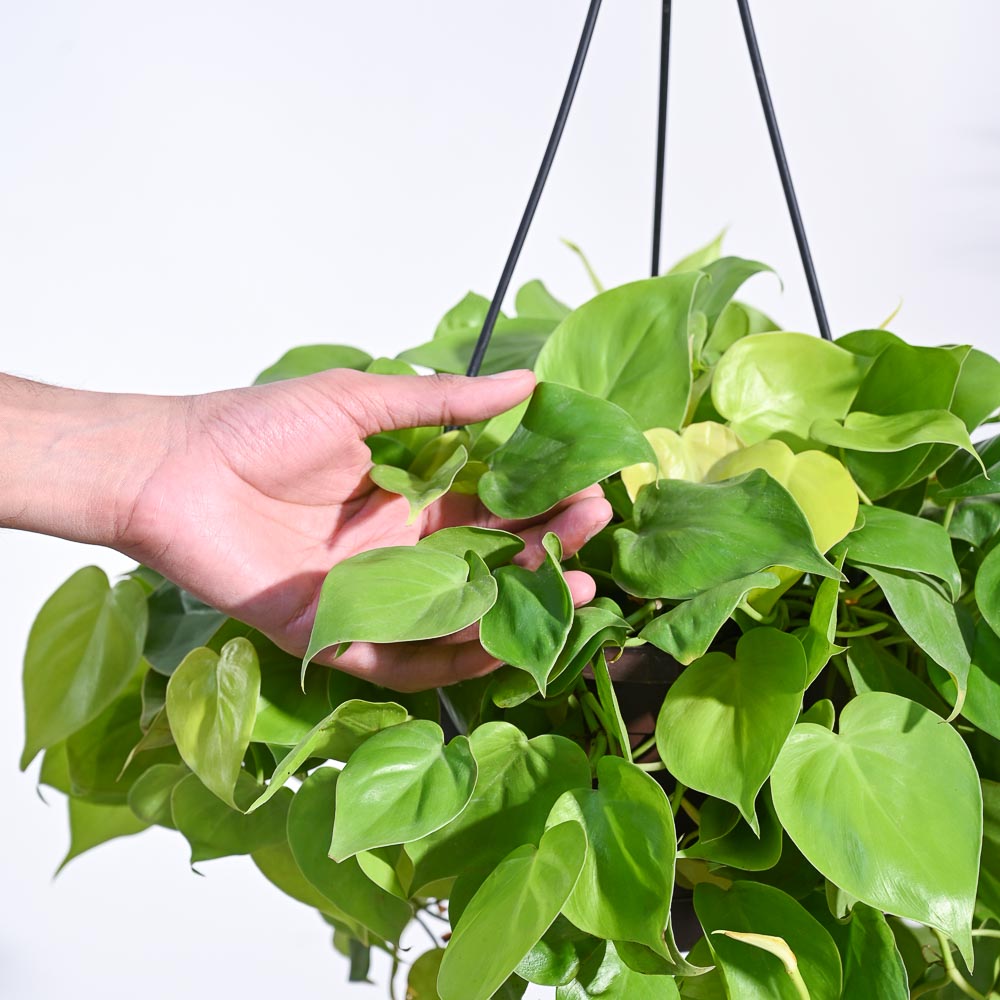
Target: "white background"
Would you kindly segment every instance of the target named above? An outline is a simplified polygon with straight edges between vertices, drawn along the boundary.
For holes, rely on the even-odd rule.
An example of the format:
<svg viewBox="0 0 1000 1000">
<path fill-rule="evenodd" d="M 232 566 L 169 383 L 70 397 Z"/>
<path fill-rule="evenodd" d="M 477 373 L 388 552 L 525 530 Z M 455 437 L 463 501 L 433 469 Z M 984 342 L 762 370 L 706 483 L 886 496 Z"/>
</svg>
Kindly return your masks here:
<svg viewBox="0 0 1000 1000">
<path fill-rule="evenodd" d="M 385 355 L 428 338 L 440 314 L 470 288 L 491 294 L 547 137 L 586 8 L 583 0 L 376 2 L 64 2 L 0 3 L 0 370 L 83 388 L 190 394 L 245 383 L 291 345 L 345 341 Z M 1000 131 L 996 47 L 1000 7 L 985 0 L 933 4 L 927 0 L 755 0 L 757 27 L 835 334 L 878 323 L 903 299 L 896 331 L 919 343 L 965 342 L 998 352 L 996 277 L 1000 263 Z M 61 801 L 46 809 L 16 765 L 22 743 L 19 664 L 33 613 L 59 582 L 86 561 L 120 572 L 124 558 L 56 540 L 5 532 L 0 539 L 4 623 L 0 644 L 0 999 L 167 997 L 378 997 L 382 987 L 350 987 L 322 923 L 272 889 L 243 858 L 204 864 L 204 879 L 190 873 L 181 837 L 158 830 L 99 849 L 50 879 L 68 839 Z M 664 259 L 680 257 L 729 224 L 729 250 L 770 262 L 785 280 L 757 277 L 746 296 L 792 328 L 815 330 L 733 3 L 728 0 L 676 0 Z M 649 261 L 659 4 L 655 0 L 607 0 L 566 135 L 517 275 L 542 278 L 574 304 L 588 295 L 587 281 L 559 237 L 580 242 L 607 284 L 644 276 Z"/>
</svg>

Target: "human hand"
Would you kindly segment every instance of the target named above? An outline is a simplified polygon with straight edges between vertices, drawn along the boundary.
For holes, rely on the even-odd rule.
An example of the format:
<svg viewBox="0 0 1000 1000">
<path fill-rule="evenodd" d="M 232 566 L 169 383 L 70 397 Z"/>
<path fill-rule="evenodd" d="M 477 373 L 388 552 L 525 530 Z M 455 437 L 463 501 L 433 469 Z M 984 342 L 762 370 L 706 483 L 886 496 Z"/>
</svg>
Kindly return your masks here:
<svg viewBox="0 0 1000 1000">
<path fill-rule="evenodd" d="M 516 561 L 533 569 L 543 560 L 542 535 L 556 532 L 569 556 L 610 520 L 611 508 L 596 485 L 532 521 L 506 522 L 489 513 L 474 496 L 449 494 L 430 506 L 410 525 L 407 500 L 376 488 L 367 476 L 372 464 L 364 439 L 377 432 L 414 426 L 473 423 L 507 410 L 528 396 L 535 383 L 530 371 L 473 379 L 451 376 L 384 376 L 337 369 L 307 377 L 208 395 L 163 401 L 144 440 L 153 453 L 143 458 L 143 474 L 130 478 L 115 512 L 112 545 L 157 570 L 209 604 L 259 629 L 284 649 L 301 656 L 306 649 L 324 577 L 333 564 L 372 547 L 412 544 L 435 530 L 454 525 L 496 526 L 519 534 L 527 545 Z M 336 667 L 398 690 L 424 689 L 483 674 L 498 665 L 480 646 L 476 626 L 455 635 L 424 643 L 386 644 L 354 643 L 336 662 Z M 570 571 L 566 577 L 577 605 L 593 598 L 594 582 L 584 573 Z M 332 663 L 332 652 L 317 660 Z"/>
</svg>

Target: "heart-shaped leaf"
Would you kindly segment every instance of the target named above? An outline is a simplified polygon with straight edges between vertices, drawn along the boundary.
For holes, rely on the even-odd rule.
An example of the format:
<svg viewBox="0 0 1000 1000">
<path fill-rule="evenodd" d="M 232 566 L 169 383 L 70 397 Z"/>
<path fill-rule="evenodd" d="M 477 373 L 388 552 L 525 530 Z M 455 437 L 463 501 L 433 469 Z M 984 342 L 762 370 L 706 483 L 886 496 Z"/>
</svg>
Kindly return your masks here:
<svg viewBox="0 0 1000 1000">
<path fill-rule="evenodd" d="M 803 441 L 808 438 L 810 425 L 819 418 L 841 419 L 846 415 L 859 386 L 864 368 L 864 362 L 849 351 L 810 335 L 798 333 L 765 333 L 744 337 L 727 350 L 715 368 L 712 383 L 712 400 L 719 413 L 728 420 L 733 431 L 746 443 L 754 443 L 781 431 Z"/>
<path fill-rule="evenodd" d="M 938 928 L 953 939 L 969 961 L 973 952 L 970 928 L 976 892 L 982 828 L 982 800 L 976 768 L 960 735 L 928 709 L 892 694 L 873 692 L 857 696 L 842 710 L 839 735 L 815 725 L 797 725 L 780 753 L 772 777 L 773 800 L 783 827 L 812 865 L 840 888 L 876 908 Z M 934 790 L 947 789 L 946 808 Z"/>
<path fill-rule="evenodd" d="M 298 867 L 310 884 L 335 906 L 382 939 L 396 942 L 411 917 L 411 908 L 407 903 L 376 885 L 365 875 L 354 857 L 338 864 L 326 855 L 336 821 L 336 803 L 340 773 L 332 768 L 325 767 L 316 770 L 305 780 L 293 799 L 288 814 L 287 830 L 288 842 Z"/>
<path fill-rule="evenodd" d="M 421 548 L 444 552 L 462 558 L 470 551 L 476 552 L 491 570 L 507 563 L 524 548 L 524 542 L 519 536 L 502 530 L 471 526 L 457 526 L 442 529 L 425 536 L 417 544 Z"/>
<path fill-rule="evenodd" d="M 842 966 L 837 948 L 827 932 L 797 901 L 774 887 L 740 880 L 727 891 L 705 882 L 695 888 L 695 908 L 725 982 L 728 996 L 745 1000 L 799 1000 L 806 996 L 813 1000 L 838 1000 L 841 996 Z M 808 993 L 795 985 L 796 974 Z"/>
<path fill-rule="evenodd" d="M 683 664 L 687 664 L 705 654 L 718 632 L 736 608 L 754 590 L 772 588 L 780 582 L 774 573 L 756 573 L 720 584 L 654 618 L 640 633 L 640 637 L 666 652 Z"/>
<path fill-rule="evenodd" d="M 438 830 L 460 813 L 471 799 L 476 781 L 477 767 L 466 737 L 457 735 L 446 747 L 440 726 L 426 720 L 415 720 L 383 730 L 368 738 L 353 754 L 343 770 L 338 786 L 338 801 L 347 805 L 338 812 L 329 851 L 330 857 L 341 862 L 364 850 L 414 841 Z"/>
<path fill-rule="evenodd" d="M 655 427 L 679 428 L 686 414 L 690 385 L 688 322 L 694 291 L 703 276 L 696 271 L 638 281 L 603 292 L 576 310 L 561 323 L 539 354 L 535 369 L 540 380 L 562 383 L 616 404 L 633 417 L 640 429 Z M 668 379 L 661 377 L 664 371 L 672 373 Z"/>
<path fill-rule="evenodd" d="M 479 495 L 489 510 L 503 518 L 528 518 L 543 513 L 565 498 L 635 463 L 655 460 L 651 447 L 630 415 L 615 404 L 564 385 L 540 382 L 516 431 L 489 459 L 490 470 L 479 481 Z"/>
<path fill-rule="evenodd" d="M 407 524 L 411 524 L 425 508 L 448 492 L 456 478 L 468 461 L 468 453 L 465 443 L 469 437 L 464 431 L 450 431 L 428 442 L 407 469 L 383 464 L 375 464 L 369 472 L 370 479 L 383 490 L 403 496 L 409 502 L 410 514 Z"/>
<path fill-rule="evenodd" d="M 857 489 L 847 469 L 835 458 L 825 453 L 813 450 L 796 454 L 782 441 L 768 440 L 731 453 L 719 459 L 704 476 L 705 482 L 717 482 L 735 477 L 755 469 L 763 469 L 790 493 L 807 518 L 819 552 L 825 552 L 849 533 L 855 525 L 859 505 Z"/>
<path fill-rule="evenodd" d="M 587 841 L 582 827 L 577 822 L 567 822 L 546 830 L 537 848 L 529 843 L 511 852 L 488 877 L 462 912 L 447 947 L 438 978 L 438 990 L 442 1000 L 489 1000 L 554 921 L 577 883 L 587 850 Z"/>
<path fill-rule="evenodd" d="M 203 783 L 224 802 L 235 809 L 233 794 L 252 732 L 260 687 L 260 671 L 256 652 L 249 640 L 238 638 L 226 643 L 219 654 L 203 647 L 190 652 L 171 677 L 167 687 L 166 706 L 171 730 L 182 758 Z"/>
<path fill-rule="evenodd" d="M 759 832 L 753 804 L 798 716 L 808 668 L 803 647 L 793 636 L 770 628 L 756 628 L 745 634 L 738 643 L 735 660 L 722 652 L 709 653 L 686 668 L 667 693 L 658 718 L 656 732 L 658 750 L 669 771 L 683 784 L 736 805 L 755 832 Z"/>
<path fill-rule="evenodd" d="M 376 733 L 406 721 L 408 714 L 405 708 L 393 702 L 370 702 L 353 699 L 342 703 L 311 729 L 277 765 L 266 790 L 251 806 L 250 811 L 257 809 L 270 799 L 309 758 L 318 757 L 346 762 L 358 747 Z"/>
<path fill-rule="evenodd" d="M 366 551 L 334 565 L 324 582 L 302 671 L 320 651 L 344 643 L 359 641 L 387 643 L 435 638 L 456 632 L 479 620 L 496 600 L 496 584 L 485 563 L 472 552 L 467 559 L 420 546 L 393 546 Z"/>
<path fill-rule="evenodd" d="M 551 828 L 568 821 L 579 823 L 587 834 L 587 854 L 579 880 L 563 908 L 564 915 L 578 928 L 599 938 L 635 941 L 662 953 L 665 949 L 663 933 L 670 915 L 676 835 L 669 800 L 656 782 L 639 768 L 618 757 L 601 757 L 597 767 L 598 789 L 569 791 L 556 802 L 546 824 Z"/>
<path fill-rule="evenodd" d="M 542 282 L 536 279 L 527 282 L 518 289 L 515 298 L 515 307 L 519 317 L 545 318 L 560 321 L 570 314 L 571 309 L 553 296 Z"/>
<path fill-rule="evenodd" d="M 20 765 L 23 771 L 40 750 L 60 742 L 101 713 L 125 687 L 138 668 L 147 627 L 146 595 L 141 583 L 131 579 L 122 580 L 111 589 L 106 574 L 96 567 L 87 567 L 76 572 L 46 601 L 32 626 L 25 655 L 23 677 L 26 737 Z"/>
<path fill-rule="evenodd" d="M 580 746 L 561 736 L 548 733 L 529 740 L 521 730 L 506 722 L 490 722 L 473 729 L 469 740 L 479 771 L 472 799 L 461 813 L 442 829 L 405 847 L 414 864 L 413 889 L 418 890 L 428 884 L 464 872 L 491 868 L 521 843 L 538 841 L 542 833 L 550 810 L 557 799 L 567 790 L 589 788 L 591 783 L 590 767 Z"/>
<path fill-rule="evenodd" d="M 497 659 L 526 672 L 534 678 L 539 692 L 544 696 L 548 677 L 566 641 L 574 615 L 574 602 L 560 564 L 562 554 L 560 541 L 554 533 L 546 533 L 542 542 L 546 555 L 542 564 L 535 572 L 519 566 L 500 567 L 495 574 L 498 591 L 497 601 L 483 618 L 480 627 L 480 640 L 485 650 Z"/>
<path fill-rule="evenodd" d="M 690 598 L 732 580 L 779 565 L 825 577 L 839 577 L 839 573 L 817 551 L 809 524 L 791 495 L 763 470 L 756 470 L 723 483 L 699 484 L 667 479 L 639 493 L 632 522 L 614 531 L 614 578 L 627 592 L 643 598 Z"/>
</svg>

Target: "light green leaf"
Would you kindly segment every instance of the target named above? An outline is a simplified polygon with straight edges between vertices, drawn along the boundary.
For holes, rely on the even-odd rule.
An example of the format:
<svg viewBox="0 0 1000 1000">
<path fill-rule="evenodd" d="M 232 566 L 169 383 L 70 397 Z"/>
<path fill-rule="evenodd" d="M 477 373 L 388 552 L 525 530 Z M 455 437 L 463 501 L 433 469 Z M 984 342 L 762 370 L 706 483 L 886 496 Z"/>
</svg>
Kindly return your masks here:
<svg viewBox="0 0 1000 1000">
<path fill-rule="evenodd" d="M 266 803 L 309 759 L 317 757 L 346 762 L 356 750 L 371 736 L 385 729 L 402 724 L 407 718 L 407 709 L 394 702 L 370 702 L 352 699 L 342 703 L 314 726 L 289 752 L 277 765 L 266 789 L 250 808 L 251 812 Z"/>
<path fill-rule="evenodd" d="M 570 314 L 571 309 L 552 295 L 541 281 L 535 279 L 524 284 L 517 292 L 515 298 L 515 306 L 518 316 L 525 317 L 543 318 L 560 321 Z"/>
<path fill-rule="evenodd" d="M 597 293 L 603 293 L 605 289 L 602 283 L 591 265 L 589 260 L 579 245 L 563 237 L 562 242 L 579 260 L 583 266 L 590 280 L 592 285 Z"/>
<path fill-rule="evenodd" d="M 975 444 L 978 460 L 963 452 L 957 453 L 937 470 L 938 482 L 942 488 L 937 495 L 942 500 L 962 499 L 966 497 L 985 496 L 1000 494 L 1000 435 Z M 987 469 L 984 475 L 983 466 Z"/>
<path fill-rule="evenodd" d="M 654 460 L 652 449 L 629 415 L 614 404 L 563 385 L 541 382 L 536 388 L 518 429 L 489 459 L 490 469 L 479 481 L 480 497 L 491 512 L 505 518 L 526 518 L 541 514 L 563 499 L 637 462 Z"/>
<path fill-rule="evenodd" d="M 809 1000 L 838 1000 L 841 996 L 842 968 L 839 954 L 829 934 L 798 902 L 775 887 L 740 880 L 727 891 L 706 883 L 695 888 L 695 908 L 726 984 L 728 996 L 742 1000 L 804 1000 L 786 968 L 791 961 L 808 991 Z M 743 940 L 725 935 L 725 930 L 740 935 L 767 936 L 777 948 L 765 948 L 766 940 Z"/>
<path fill-rule="evenodd" d="M 233 795 L 243 758 L 249 745 L 260 689 L 260 671 L 256 651 L 248 639 L 236 638 L 226 643 L 219 654 L 205 647 L 190 652 L 171 677 L 167 687 L 166 707 L 171 729 L 182 758 L 203 783 L 224 802 L 235 808 Z"/>
<path fill-rule="evenodd" d="M 424 537 L 417 543 L 418 547 L 447 553 L 462 558 L 467 551 L 472 551 L 481 557 L 490 569 L 494 569 L 511 561 L 524 547 L 524 541 L 518 536 L 502 530 L 471 526 L 457 526 L 441 529 Z"/>
<path fill-rule="evenodd" d="M 708 265 L 718 260 L 721 255 L 723 243 L 727 230 L 723 229 L 709 242 L 677 261 L 666 273 L 671 274 L 702 270 Z"/>
<path fill-rule="evenodd" d="M 850 562 L 921 573 L 935 577 L 948 585 L 953 600 L 957 601 L 961 593 L 962 581 L 947 532 L 939 523 L 881 506 L 866 506 L 864 524 L 847 537 L 847 556 Z"/>
<path fill-rule="evenodd" d="M 714 798 L 707 798 L 699 808 L 699 836 L 697 841 L 680 852 L 684 858 L 703 859 L 718 865 L 724 865 L 744 871 L 765 871 L 774 867 L 779 861 L 782 850 L 782 831 L 775 812 L 769 788 L 766 784 L 759 797 L 759 836 L 740 817 L 739 810 L 730 803 Z"/>
<path fill-rule="evenodd" d="M 20 764 L 23 771 L 40 750 L 60 742 L 101 713 L 125 687 L 138 668 L 147 626 L 146 595 L 141 583 L 127 578 L 111 588 L 105 573 L 96 567 L 87 567 L 72 575 L 45 603 L 32 626 L 25 655 L 23 678 L 26 738 Z"/>
<path fill-rule="evenodd" d="M 264 808 L 248 816 L 243 811 L 260 795 L 261 789 L 246 771 L 241 771 L 236 785 L 234 797 L 236 808 L 230 808 L 194 774 L 190 774 L 175 785 L 171 794 L 171 810 L 173 823 L 191 845 L 191 864 L 230 855 L 249 854 L 261 848 L 284 840 L 286 820 L 292 793 L 286 788 Z"/>
<path fill-rule="evenodd" d="M 850 639 L 846 659 L 852 683 L 857 695 L 872 691 L 881 691 L 898 695 L 920 704 L 943 717 L 948 713 L 945 706 L 930 687 L 925 684 L 887 649 L 878 644 L 873 637 L 863 636 Z"/>
<path fill-rule="evenodd" d="M 809 435 L 811 439 L 834 447 L 863 452 L 889 453 L 902 451 L 918 445 L 937 443 L 951 444 L 975 455 L 971 441 L 962 421 L 946 410 L 919 410 L 895 415 L 881 415 L 858 411 L 850 412 L 842 422 L 834 420 L 817 420 L 810 426 Z"/>
<path fill-rule="evenodd" d="M 474 729 L 470 736 L 471 749 L 479 768 L 473 797 L 463 811 L 443 829 L 405 847 L 415 867 L 412 888 L 417 891 L 428 884 L 467 871 L 483 870 L 494 866 L 520 843 L 537 842 L 544 830 L 547 816 L 555 801 L 567 790 L 591 787 L 590 768 L 582 748 L 560 735 L 544 734 L 529 740 L 521 730 L 506 722 L 489 722 Z"/>
<path fill-rule="evenodd" d="M 365 371 L 373 359 L 366 352 L 350 346 L 321 344 L 294 348 L 285 353 L 276 363 L 265 370 L 257 377 L 254 383 L 256 385 L 305 376 L 330 369 L 345 368 Z"/>
<path fill-rule="evenodd" d="M 839 736 L 815 725 L 797 725 L 782 750 L 772 776 L 772 793 L 781 824 L 812 865 L 837 886 L 873 907 L 932 926 L 949 935 L 971 961 L 970 926 L 975 896 L 982 829 L 982 801 L 978 777 L 969 752 L 959 734 L 924 707 L 889 693 L 874 692 L 857 696 L 841 712 Z"/>
<path fill-rule="evenodd" d="M 339 864 L 326 856 L 336 820 L 336 803 L 339 772 L 331 768 L 320 768 L 309 776 L 295 795 L 288 813 L 287 834 L 291 851 L 300 870 L 310 884 L 337 908 L 384 940 L 396 943 L 410 919 L 412 910 L 408 904 L 370 881 L 353 857 Z"/>
<path fill-rule="evenodd" d="M 434 949 L 420 955 L 410 968 L 407 979 L 407 1000 L 440 1000 L 437 988 L 437 980 L 444 953 L 444 949 Z"/>
<path fill-rule="evenodd" d="M 665 949 L 663 933 L 670 915 L 676 835 L 669 800 L 656 782 L 639 768 L 618 757 L 601 757 L 597 767 L 598 789 L 566 792 L 556 803 L 546 823 L 549 829 L 565 822 L 578 822 L 587 834 L 587 852 L 579 880 L 563 907 L 564 915 L 578 928 L 599 938 L 635 941 L 662 953 Z"/>
<path fill-rule="evenodd" d="M 975 625 L 966 695 L 961 711 L 963 717 L 994 738 L 1000 740 L 1000 637 L 989 626 L 985 620 L 981 620 Z M 934 663 L 928 663 L 928 672 L 937 689 L 950 705 L 954 705 L 956 694 L 954 681 Z"/>
<path fill-rule="evenodd" d="M 410 515 L 407 523 L 411 524 L 425 508 L 445 494 L 451 487 L 456 477 L 468 461 L 468 452 L 463 442 L 469 440 L 465 431 L 449 431 L 427 443 L 417 456 L 409 469 L 397 468 L 391 465 L 374 465 L 369 473 L 372 482 L 385 491 L 398 494 L 407 499 L 410 509 Z"/>
<path fill-rule="evenodd" d="M 950 674 L 956 685 L 958 693 L 953 716 L 959 714 L 966 695 L 971 658 L 967 644 L 956 617 L 955 605 L 942 595 L 936 586 L 917 574 L 861 564 L 861 569 L 871 575 L 885 595 L 894 615 L 906 633 L 938 664 Z"/>
<path fill-rule="evenodd" d="M 360 851 L 417 840 L 441 828 L 461 812 L 470 801 L 476 783 L 477 767 L 466 737 L 457 736 L 445 747 L 440 726 L 425 720 L 414 720 L 384 730 L 368 738 L 352 755 L 345 767 L 338 784 L 338 816 L 329 850 L 330 857 L 339 862 L 351 857 Z"/>
<path fill-rule="evenodd" d="M 964 359 L 949 409 L 964 421 L 970 433 L 1000 408 L 1000 361 L 985 352 L 972 348 Z"/>
<path fill-rule="evenodd" d="M 801 441 L 807 439 L 810 426 L 818 419 L 842 419 L 847 413 L 861 381 L 864 365 L 861 359 L 840 347 L 810 335 L 798 333 L 765 333 L 745 337 L 728 349 L 715 368 L 712 384 L 712 400 L 717 410 L 729 421 L 733 431 L 749 444 L 781 432 Z"/>
<path fill-rule="evenodd" d="M 260 848 L 252 853 L 251 859 L 266 879 L 287 895 L 348 927 L 360 937 L 367 936 L 368 930 L 337 907 L 313 886 L 301 872 L 287 841 Z"/>
<path fill-rule="evenodd" d="M 714 366 L 722 355 L 728 350 L 741 338 L 760 333 L 775 331 L 779 330 L 779 325 L 768 316 L 758 310 L 743 303 L 732 300 L 725 306 L 708 335 L 700 353 L 700 360 L 703 365 Z"/>
<path fill-rule="evenodd" d="M 71 840 L 67 854 L 60 863 L 57 873 L 63 869 L 70 861 L 93 848 L 112 839 L 133 835 L 147 829 L 148 824 L 138 819 L 126 805 L 104 805 L 91 803 L 71 797 L 68 802 Z"/>
<path fill-rule="evenodd" d="M 720 629 L 751 592 L 758 589 L 768 589 L 778 585 L 779 579 L 774 573 L 762 572 L 752 574 L 722 583 L 682 603 L 652 620 L 640 633 L 640 637 L 666 652 L 683 664 L 687 664 L 705 654 Z M 836 589 L 837 581 L 829 581 Z"/>
<path fill-rule="evenodd" d="M 295 746 L 317 724 L 329 714 L 331 706 L 327 696 L 328 678 L 325 672 L 319 671 L 307 677 L 304 692 L 300 684 L 300 660 L 286 653 L 255 631 L 252 640 L 260 662 L 261 684 L 251 741 L 276 746 Z"/>
<path fill-rule="evenodd" d="M 483 883 L 458 920 L 443 959 L 438 980 L 438 989 L 442 1000 L 487 1000 L 503 983 L 553 922 L 572 891 L 580 874 L 587 848 L 587 841 L 582 828 L 574 821 L 547 829 L 537 848 L 529 844 L 519 847 L 505 858 Z"/>
<path fill-rule="evenodd" d="M 841 581 L 827 577 L 821 582 L 815 593 L 808 627 L 795 633 L 806 649 L 807 665 L 807 687 L 812 684 L 833 656 L 844 650 L 835 643 Z M 843 570 L 846 555 L 842 551 L 836 559 L 836 566 L 839 572 Z"/>
<path fill-rule="evenodd" d="M 754 469 L 763 469 L 791 494 L 808 521 L 818 550 L 824 553 L 852 530 L 857 519 L 859 503 L 856 486 L 846 468 L 835 458 L 825 453 L 813 450 L 795 454 L 783 441 L 767 440 L 731 453 L 719 459 L 705 475 L 705 482 L 717 482 L 738 476 Z"/>
<path fill-rule="evenodd" d="M 779 565 L 825 577 L 840 575 L 817 551 L 808 522 L 791 495 L 763 470 L 757 470 L 721 483 L 699 484 L 667 479 L 639 493 L 632 522 L 614 531 L 614 579 L 628 592 L 640 597 L 690 598 L 727 582 Z"/>
<path fill-rule="evenodd" d="M 744 634 L 737 645 L 735 660 L 723 652 L 710 653 L 688 666 L 669 690 L 658 717 L 656 732 L 658 750 L 669 771 L 683 784 L 736 805 L 756 833 L 759 829 L 754 808 L 755 800 L 799 714 L 807 667 L 803 646 L 792 636 L 771 628 L 756 628 Z"/>
<path fill-rule="evenodd" d="M 698 285 L 694 300 L 693 309 L 705 314 L 708 330 L 712 329 L 724 309 L 738 290 L 750 277 L 763 272 L 773 272 L 770 267 L 762 263 L 737 257 L 730 256 L 706 263 L 700 268 L 707 278 Z"/>
<path fill-rule="evenodd" d="M 434 337 L 443 337 L 458 333 L 478 333 L 481 329 L 485 320 L 490 304 L 490 300 L 481 295 L 470 291 L 454 306 L 446 313 L 435 329 Z M 503 319 L 503 312 L 499 315 Z"/>
<path fill-rule="evenodd" d="M 812 704 L 809 708 L 801 713 L 798 722 L 803 723 L 812 723 L 832 731 L 835 725 L 836 717 L 836 707 L 830 699 L 820 699 Z"/>
<path fill-rule="evenodd" d="M 604 650 L 600 649 L 593 661 L 593 671 L 599 702 L 604 715 L 610 724 L 611 732 L 623 758 L 632 764 L 632 752 L 629 734 L 618 702 Z"/>
<path fill-rule="evenodd" d="M 622 616 L 619 607 L 609 598 L 599 597 L 588 606 L 577 609 L 566 643 L 549 677 L 550 695 L 564 693 L 567 684 L 573 686 L 586 664 L 591 662 L 599 649 L 607 645 L 622 647 L 631 628 Z"/>
<path fill-rule="evenodd" d="M 1000 546 L 992 549 L 983 561 L 976 576 L 975 589 L 976 603 L 984 618 L 995 633 L 1000 633 Z"/>
<path fill-rule="evenodd" d="M 606 940 L 584 964 L 574 981 L 556 989 L 556 1000 L 591 1000 L 596 997 L 602 1000 L 679 1000 L 679 995 L 674 978 L 662 975 L 647 975 L 636 972 L 623 962 L 613 942 Z"/>
<path fill-rule="evenodd" d="M 632 416 L 639 428 L 663 427 L 679 429 L 685 417 L 691 385 L 688 323 L 694 291 L 703 276 L 696 271 L 633 282 L 602 293 L 573 312 L 558 327 L 539 354 L 535 369 L 540 380 L 571 386 L 616 404 Z"/>
<path fill-rule="evenodd" d="M 129 790 L 127 804 L 137 818 L 147 824 L 155 824 L 172 829 L 176 829 L 172 815 L 171 799 L 174 787 L 191 773 L 184 764 L 154 764 L 142 773 Z"/>
<path fill-rule="evenodd" d="M 516 974 L 528 982 L 549 986 L 558 986 L 570 983 L 580 970 L 581 965 L 601 946 L 601 942 L 577 928 L 567 920 L 565 916 L 560 915 L 516 968 Z"/>
<path fill-rule="evenodd" d="M 533 677 L 540 693 L 544 696 L 548 676 L 566 642 L 574 615 L 574 603 L 569 587 L 564 578 L 560 562 L 562 555 L 560 540 L 554 533 L 546 533 L 542 542 L 546 555 L 542 564 L 535 572 L 519 566 L 508 566 L 498 569 L 495 574 L 498 591 L 497 601 L 483 618 L 480 625 L 480 640 L 485 650 L 497 659 L 526 672 Z"/>
<path fill-rule="evenodd" d="M 308 663 L 323 649 L 357 641 L 387 643 L 435 638 L 457 632 L 479 620 L 496 601 L 497 585 L 483 561 L 473 553 L 466 559 L 420 546 L 393 546 L 366 551 L 336 564 L 327 575 L 322 588 L 315 621 L 303 666 L 303 676 Z"/>
<path fill-rule="evenodd" d="M 499 372 L 533 367 L 541 349 L 558 323 L 558 318 L 529 317 L 531 318 L 498 319 L 479 373 L 487 376 Z M 433 340 L 400 353 L 400 359 L 445 373 L 466 374 L 482 325 L 481 321 L 476 327 L 435 335 Z"/>
</svg>

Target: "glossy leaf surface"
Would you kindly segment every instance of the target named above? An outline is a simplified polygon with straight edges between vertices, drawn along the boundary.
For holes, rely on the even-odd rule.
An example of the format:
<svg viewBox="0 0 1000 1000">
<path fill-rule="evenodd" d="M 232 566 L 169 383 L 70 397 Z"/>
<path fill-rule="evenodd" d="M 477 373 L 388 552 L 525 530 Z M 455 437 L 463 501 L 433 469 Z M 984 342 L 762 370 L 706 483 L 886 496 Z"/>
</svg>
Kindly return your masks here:
<svg viewBox="0 0 1000 1000">
<path fill-rule="evenodd" d="M 652 449 L 632 418 L 615 404 L 564 385 L 541 381 L 537 386 L 520 424 L 510 438 L 489 458 L 490 470 L 479 481 L 479 495 L 489 510 L 503 518 L 527 518 L 543 513 L 561 500 L 637 462 L 654 460 Z"/>
<path fill-rule="evenodd" d="M 780 755 L 771 778 L 775 805 L 784 828 L 810 862 L 834 884 L 873 907 L 940 928 L 971 957 L 970 925 L 977 881 L 979 849 L 982 835 L 982 802 L 976 769 L 960 736 L 928 709 L 892 694 L 872 692 L 855 697 L 841 712 L 839 735 L 810 724 L 796 726 Z M 948 788 L 946 810 L 929 789 Z"/>
</svg>

